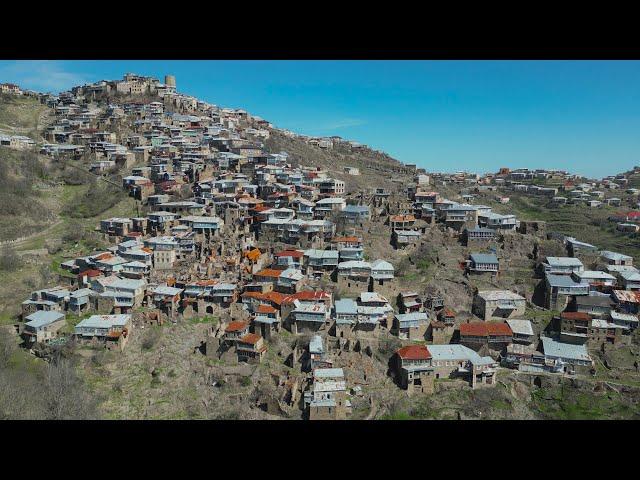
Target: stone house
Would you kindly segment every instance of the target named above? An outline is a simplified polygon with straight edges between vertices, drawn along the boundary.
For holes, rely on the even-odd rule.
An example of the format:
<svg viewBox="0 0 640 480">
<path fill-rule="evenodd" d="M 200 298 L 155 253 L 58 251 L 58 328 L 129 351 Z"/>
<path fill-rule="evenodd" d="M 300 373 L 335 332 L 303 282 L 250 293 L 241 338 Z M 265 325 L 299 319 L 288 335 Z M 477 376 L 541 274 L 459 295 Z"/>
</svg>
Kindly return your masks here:
<svg viewBox="0 0 640 480">
<path fill-rule="evenodd" d="M 486 321 L 520 317 L 525 314 L 526 298 L 507 290 L 488 290 L 478 292 L 474 299 L 473 308 L 474 313 L 482 319 Z"/>
</svg>

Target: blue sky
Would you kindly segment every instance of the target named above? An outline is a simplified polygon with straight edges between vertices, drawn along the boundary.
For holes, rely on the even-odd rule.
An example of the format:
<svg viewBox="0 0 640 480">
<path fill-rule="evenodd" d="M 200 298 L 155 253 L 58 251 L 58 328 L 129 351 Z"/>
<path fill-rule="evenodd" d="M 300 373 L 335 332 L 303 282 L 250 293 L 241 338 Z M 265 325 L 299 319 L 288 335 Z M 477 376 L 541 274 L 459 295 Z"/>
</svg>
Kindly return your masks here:
<svg viewBox="0 0 640 480">
<path fill-rule="evenodd" d="M 385 151 L 402 161 L 436 171 L 495 171 L 502 166 L 518 167 L 561 168 L 586 175 L 599 177 L 624 171 L 640 163 L 640 62 L 636 61 L 122 61 L 0 61 L 0 82 L 8 81 L 41 91 L 60 91 L 82 83 L 119 78 L 127 71 L 162 78 L 166 72 L 177 77 L 178 90 L 224 107 L 243 108 L 272 122 L 275 126 L 310 135 L 339 135 Z"/>
</svg>

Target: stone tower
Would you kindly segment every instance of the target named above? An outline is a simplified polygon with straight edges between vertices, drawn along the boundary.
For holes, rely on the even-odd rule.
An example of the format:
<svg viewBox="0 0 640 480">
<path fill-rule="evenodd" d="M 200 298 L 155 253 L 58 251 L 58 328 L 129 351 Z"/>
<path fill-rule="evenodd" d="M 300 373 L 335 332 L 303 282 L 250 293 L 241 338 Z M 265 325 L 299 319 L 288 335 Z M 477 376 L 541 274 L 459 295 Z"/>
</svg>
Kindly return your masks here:
<svg viewBox="0 0 640 480">
<path fill-rule="evenodd" d="M 164 80 L 165 85 L 173 87 L 176 87 L 176 80 L 174 75 L 165 75 L 165 82 Z"/>
</svg>

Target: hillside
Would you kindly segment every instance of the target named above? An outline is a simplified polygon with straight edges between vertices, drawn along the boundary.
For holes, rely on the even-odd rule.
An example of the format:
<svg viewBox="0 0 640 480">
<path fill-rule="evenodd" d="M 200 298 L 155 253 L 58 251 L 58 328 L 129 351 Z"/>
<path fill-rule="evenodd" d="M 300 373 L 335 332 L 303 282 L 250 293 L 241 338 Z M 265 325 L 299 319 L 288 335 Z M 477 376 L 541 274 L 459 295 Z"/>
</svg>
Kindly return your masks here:
<svg viewBox="0 0 640 480">
<path fill-rule="evenodd" d="M 287 137 L 278 130 L 271 130 L 270 138 L 264 142 L 267 150 L 271 153 L 286 151 L 289 155 L 292 161 L 304 166 L 312 166 L 327 169 L 331 176 L 346 181 L 347 193 L 367 192 L 374 188 L 399 189 L 401 185 L 412 178 L 411 172 L 400 162 L 387 155 L 378 153 L 368 149 L 357 151 L 352 151 L 340 145 L 328 150 L 308 144 L 300 139 Z M 344 172 L 344 167 L 355 167 L 359 169 L 360 175 L 349 175 Z"/>
<path fill-rule="evenodd" d="M 0 146 L 0 272 L 6 280 L 0 284 L 0 324 L 14 322 L 21 305 L 15 298 L 26 298 L 29 292 L 55 281 L 60 271 L 59 262 L 82 253 L 87 253 L 104 244 L 95 234 L 94 229 L 96 224 L 103 215 L 126 215 L 135 211 L 135 203 L 119 187 L 98 179 L 94 175 L 82 172 L 81 164 L 74 165 L 57 162 L 31 151 L 22 151 Z M 15 131 L 38 138 L 46 124 L 42 120 L 49 118 L 49 109 L 33 99 L 4 95 L 0 102 L 0 123 L 12 125 Z M 120 177 L 115 176 L 112 181 L 119 186 Z"/>
<path fill-rule="evenodd" d="M 0 94 L 0 132 L 23 135 L 28 136 L 34 140 L 38 140 L 42 125 L 47 123 L 50 115 L 50 109 L 40 103 L 37 99 L 6 94 Z"/>
<path fill-rule="evenodd" d="M 212 419 L 256 419 L 301 418 L 303 410 L 297 405 L 273 407 L 289 379 L 305 379 L 300 362 L 286 362 L 296 348 L 307 349 L 310 336 L 291 333 L 285 328 L 271 339 L 263 363 L 247 368 L 236 365 L 233 358 L 207 355 L 203 341 L 230 311 L 215 315 L 191 315 L 154 324 L 146 314 L 159 312 L 149 303 L 132 308 L 137 330 L 122 353 L 74 343 L 67 352 L 55 352 L 73 359 L 62 370 L 79 396 L 70 400 L 79 404 L 78 415 L 118 419 L 200 418 Z M 392 248 L 389 214 L 405 213 L 412 208 L 404 189 L 415 184 L 413 171 L 388 155 L 365 148 L 353 149 L 342 143 L 326 150 L 272 128 L 265 143 L 267 152 L 287 152 L 292 164 L 326 169 L 331 177 L 345 181 L 348 199 L 380 187 L 392 193 L 386 206 L 372 209 L 372 218 L 355 225 L 336 224 L 339 235 L 362 235 L 365 261 L 384 259 L 394 265 L 397 284 L 375 290 L 386 296 L 396 312 L 398 293 L 409 291 L 443 296 L 447 307 L 455 311 L 457 323 L 472 319 L 471 302 L 475 291 L 485 289 L 510 289 L 530 298 L 540 278 L 534 271 L 540 250 L 561 254 L 561 242 L 544 240 L 532 234 L 506 235 L 495 244 L 502 267 L 497 276 L 467 275 L 463 264 L 478 247 L 466 247 L 452 229 L 418 220 L 414 227 L 425 231 L 417 244 L 403 249 Z M 360 386 L 361 395 L 353 397 L 354 419 L 462 419 L 637 418 L 640 381 L 632 366 L 639 353 L 638 345 L 592 353 L 599 363 L 594 376 L 576 379 L 528 375 L 505 369 L 498 370 L 496 388 L 473 390 L 466 381 L 437 378 L 435 396 L 410 398 L 394 384 L 389 372 L 389 359 L 404 343 L 386 330 L 376 342 L 345 346 L 336 338 L 328 339 L 327 350 L 334 354 L 348 384 Z M 1 251 L 0 273 L 5 280 L 0 286 L 0 324 L 14 325 L 21 303 L 31 291 L 64 282 L 70 276 L 59 263 L 113 246 L 94 230 L 102 218 L 138 216 L 138 204 L 124 193 L 121 177 L 130 171 L 111 168 L 99 176 L 87 173 L 89 155 L 77 160 L 59 161 L 31 152 L 0 147 L 0 240 L 5 242 Z M 498 202 L 495 194 L 478 194 L 473 203 L 489 205 L 497 212 L 517 214 L 517 218 L 548 221 L 548 230 L 566 233 L 596 245 L 637 256 L 640 252 L 637 237 L 619 235 L 606 217 L 616 209 L 567 206 L 553 208 L 548 201 L 514 193 L 506 206 Z M 68 409 L 48 414 L 39 398 L 47 398 L 57 384 L 36 382 L 53 374 L 44 364 L 8 347 L 3 363 L 18 373 L 0 374 L 0 416 L 21 417 L 1 391 L 23 390 L 37 397 L 29 407 L 39 417 L 74 417 Z M 25 98 L 3 100 L 0 104 L 0 122 L 6 129 L 38 139 L 50 116 L 50 110 L 33 100 Z M 529 303 L 523 316 L 531 321 L 536 334 L 542 332 L 556 312 L 537 309 Z M 355 298 L 363 292 L 325 279 L 308 283 L 331 292 L 338 298 Z M 462 202 L 463 188 L 458 184 L 430 186 L 447 199 Z M 120 143 L 133 132 L 131 123 L 117 121 L 107 126 L 95 120 L 98 127 L 112 129 Z M 67 313 L 64 333 L 69 333 L 80 318 Z M 25 388 L 19 381 L 24 372 L 32 372 Z M 345 167 L 358 167 L 360 175 L 345 174 Z M 85 389 L 91 392 L 93 402 L 85 397 Z"/>
</svg>

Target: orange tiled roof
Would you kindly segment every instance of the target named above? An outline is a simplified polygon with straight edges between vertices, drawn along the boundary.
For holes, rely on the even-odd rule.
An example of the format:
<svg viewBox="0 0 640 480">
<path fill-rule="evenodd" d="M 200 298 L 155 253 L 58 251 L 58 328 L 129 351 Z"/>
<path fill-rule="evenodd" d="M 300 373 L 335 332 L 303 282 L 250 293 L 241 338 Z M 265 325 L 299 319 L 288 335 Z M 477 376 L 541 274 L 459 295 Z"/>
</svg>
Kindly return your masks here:
<svg viewBox="0 0 640 480">
<path fill-rule="evenodd" d="M 259 313 L 275 313 L 278 311 L 273 307 L 268 305 L 262 304 L 258 306 L 257 311 Z"/>
<path fill-rule="evenodd" d="M 282 304 L 283 302 L 287 297 L 288 296 L 279 292 L 272 291 L 264 294 L 264 299 L 269 301 L 274 304 L 278 305 L 278 306 Z"/>
<path fill-rule="evenodd" d="M 292 303 L 296 300 L 304 300 L 308 301 L 313 300 L 322 300 L 330 298 L 330 294 L 324 291 L 301 291 L 284 297 L 282 303 L 288 304 Z"/>
<path fill-rule="evenodd" d="M 344 236 L 340 237 L 335 237 L 332 241 L 333 243 L 344 242 L 361 242 L 361 238 L 354 236 Z"/>
<path fill-rule="evenodd" d="M 254 262 L 261 256 L 261 251 L 256 248 L 249 251 L 244 252 L 243 255 L 250 260 Z"/>
<path fill-rule="evenodd" d="M 274 277 L 276 278 L 280 276 L 282 272 L 282 270 L 268 269 L 264 269 L 254 274 L 254 276 Z"/>
<path fill-rule="evenodd" d="M 460 324 L 460 336 L 478 336 L 501 335 L 507 336 L 512 335 L 512 331 L 508 324 L 495 322 L 470 322 L 472 323 Z"/>
<path fill-rule="evenodd" d="M 415 216 L 413 215 L 394 215 L 390 216 L 390 221 L 393 222 L 404 222 L 415 221 Z"/>
<path fill-rule="evenodd" d="M 259 335 L 252 333 L 250 333 L 240 338 L 240 342 L 255 345 L 262 337 Z"/>
<path fill-rule="evenodd" d="M 433 357 L 432 356 L 427 347 L 423 345 L 409 345 L 398 349 L 397 353 L 402 359 L 409 360 L 427 360 Z"/>
<path fill-rule="evenodd" d="M 226 326 L 225 332 L 230 332 L 241 331 L 246 329 L 248 325 L 247 322 L 241 321 L 231 321 L 227 327 Z"/>
<path fill-rule="evenodd" d="M 265 294 L 261 292 L 248 291 L 241 294 L 242 299 L 243 298 L 248 298 L 265 299 Z"/>
<path fill-rule="evenodd" d="M 85 277 L 83 276 L 92 277 L 96 277 L 102 275 L 102 273 L 100 270 L 92 269 L 88 269 L 78 274 L 79 277 Z"/>
<path fill-rule="evenodd" d="M 304 252 L 297 250 L 284 250 L 273 255 L 276 257 L 288 257 L 299 258 L 303 257 L 304 253 Z"/>
</svg>

